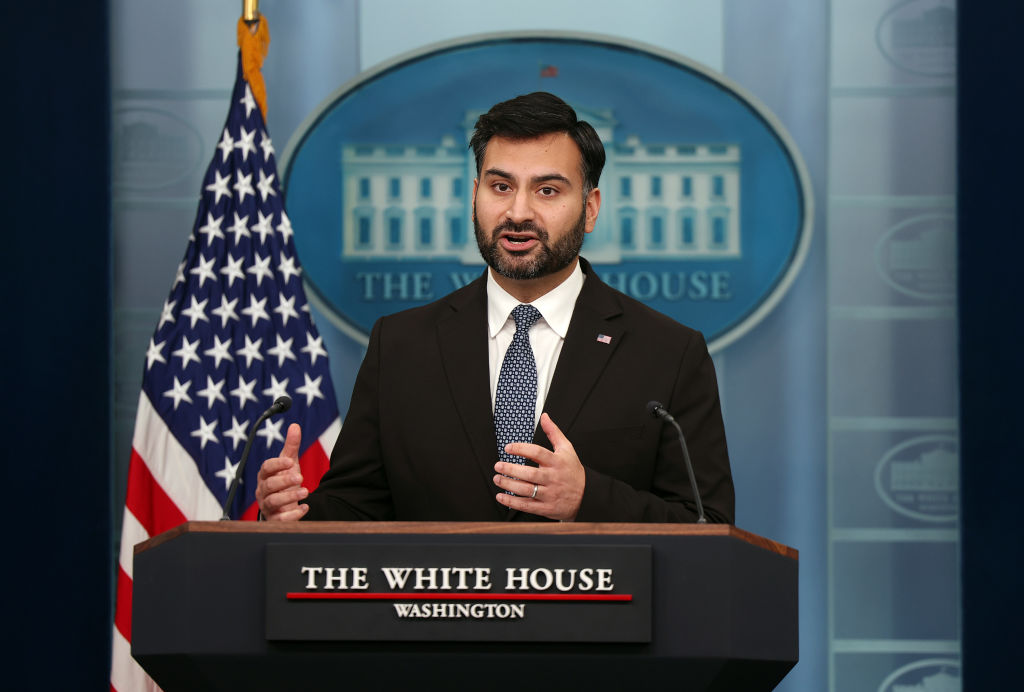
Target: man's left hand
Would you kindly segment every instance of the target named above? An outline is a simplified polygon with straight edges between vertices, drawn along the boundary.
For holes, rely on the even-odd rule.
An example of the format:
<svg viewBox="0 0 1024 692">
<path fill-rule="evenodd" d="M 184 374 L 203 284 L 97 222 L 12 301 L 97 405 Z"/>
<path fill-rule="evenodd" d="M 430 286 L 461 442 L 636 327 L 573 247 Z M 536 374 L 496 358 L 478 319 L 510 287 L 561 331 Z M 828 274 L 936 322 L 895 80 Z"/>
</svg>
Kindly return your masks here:
<svg viewBox="0 0 1024 692">
<path fill-rule="evenodd" d="M 496 500 L 507 507 L 556 520 L 571 521 L 575 519 L 582 500 L 586 478 L 585 471 L 572 445 L 546 413 L 542 413 L 540 421 L 541 426 L 553 447 L 553 451 L 531 443 L 510 443 L 504 448 L 507 453 L 528 459 L 536 463 L 537 467 L 505 462 L 496 462 L 494 483 L 501 489 L 510 491 L 515 494 L 500 493 L 496 495 Z"/>
</svg>

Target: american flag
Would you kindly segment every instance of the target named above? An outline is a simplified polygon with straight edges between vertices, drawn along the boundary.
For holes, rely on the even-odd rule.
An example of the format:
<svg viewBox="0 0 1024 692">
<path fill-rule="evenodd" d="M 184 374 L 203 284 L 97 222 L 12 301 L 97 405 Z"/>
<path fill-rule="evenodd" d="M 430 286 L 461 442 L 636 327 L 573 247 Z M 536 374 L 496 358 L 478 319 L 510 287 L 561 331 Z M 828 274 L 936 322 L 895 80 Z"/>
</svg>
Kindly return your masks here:
<svg viewBox="0 0 1024 692">
<path fill-rule="evenodd" d="M 273 145 L 240 63 L 226 124 L 203 182 L 193 231 L 146 354 L 130 462 L 120 550 L 111 687 L 119 692 L 157 688 L 130 655 L 133 545 L 188 520 L 218 520 L 250 426 L 279 396 L 287 394 L 294 400 L 290 411 L 266 422 L 258 431 L 242 483 L 229 512 L 232 518 L 255 519 L 254 489 L 261 460 L 279 454 L 289 422 L 302 424 L 301 463 L 306 486 L 313 489 L 328 466 L 329 455 L 341 426 L 322 339 L 310 317 L 290 223 L 283 207 Z"/>
</svg>

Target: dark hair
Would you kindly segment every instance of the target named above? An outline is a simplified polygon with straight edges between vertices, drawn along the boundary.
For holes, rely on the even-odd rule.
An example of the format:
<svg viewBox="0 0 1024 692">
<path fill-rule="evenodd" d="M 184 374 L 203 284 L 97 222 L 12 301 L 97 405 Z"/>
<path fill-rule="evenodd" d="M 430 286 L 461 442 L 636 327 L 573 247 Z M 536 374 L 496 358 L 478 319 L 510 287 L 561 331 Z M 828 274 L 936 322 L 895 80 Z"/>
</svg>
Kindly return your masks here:
<svg viewBox="0 0 1024 692">
<path fill-rule="evenodd" d="M 470 143 L 475 156 L 477 174 L 479 178 L 487 145 L 491 138 L 497 136 L 512 139 L 531 139 L 550 133 L 564 132 L 572 138 L 581 152 L 581 170 L 584 183 L 584 194 L 597 187 L 605 161 L 604 147 L 594 128 L 588 122 L 579 120 L 574 110 L 560 98 L 547 92 L 534 92 L 496 104 L 489 111 L 478 118 Z"/>
</svg>

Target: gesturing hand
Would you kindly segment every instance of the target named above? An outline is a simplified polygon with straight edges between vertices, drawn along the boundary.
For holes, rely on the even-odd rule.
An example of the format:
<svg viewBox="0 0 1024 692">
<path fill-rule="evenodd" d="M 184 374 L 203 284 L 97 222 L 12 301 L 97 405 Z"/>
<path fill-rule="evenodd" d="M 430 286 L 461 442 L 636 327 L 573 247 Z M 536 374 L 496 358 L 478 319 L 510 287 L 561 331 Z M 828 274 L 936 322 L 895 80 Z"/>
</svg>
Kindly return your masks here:
<svg viewBox="0 0 1024 692">
<path fill-rule="evenodd" d="M 264 519 L 276 521 L 298 520 L 308 512 L 309 506 L 297 503 L 306 497 L 310 491 L 301 486 L 302 478 L 298 457 L 301 441 L 301 427 L 294 423 L 289 426 L 284 444 L 280 456 L 266 460 L 259 470 L 255 496 Z"/>
<path fill-rule="evenodd" d="M 581 504 L 586 478 L 584 469 L 572 445 L 546 413 L 540 419 L 541 427 L 552 444 L 553 451 L 531 443 L 509 443 L 504 450 L 510 454 L 524 457 L 536 463 L 537 467 L 504 462 L 496 462 L 494 483 L 501 489 L 510 491 L 515 494 L 500 493 L 495 496 L 499 503 L 514 509 L 557 520 L 574 520 Z"/>
</svg>

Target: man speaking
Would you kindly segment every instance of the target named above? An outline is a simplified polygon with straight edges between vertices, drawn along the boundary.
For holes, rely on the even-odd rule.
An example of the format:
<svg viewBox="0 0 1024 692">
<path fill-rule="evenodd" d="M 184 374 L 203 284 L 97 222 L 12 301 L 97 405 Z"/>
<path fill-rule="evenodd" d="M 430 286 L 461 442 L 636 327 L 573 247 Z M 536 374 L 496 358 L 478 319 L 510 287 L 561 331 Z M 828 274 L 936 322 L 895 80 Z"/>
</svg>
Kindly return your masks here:
<svg viewBox="0 0 1024 692">
<path fill-rule="evenodd" d="M 602 201 L 598 183 L 606 155 L 596 131 L 559 98 L 541 91 L 499 103 L 478 119 L 471 142 L 476 162 L 472 214 L 477 242 L 488 268 L 479 279 L 431 304 L 381 318 L 374 326 L 330 466 L 313 493 L 304 489 L 297 459 L 301 430 L 291 424 L 281 455 L 263 462 L 255 495 L 266 520 L 375 520 L 681 522 L 696 520 L 697 508 L 677 435 L 648 413 L 645 403 L 657 399 L 678 422 L 685 436 L 707 520 L 728 523 L 734 521 L 734 493 L 713 363 L 701 334 L 603 284 L 580 253 L 585 234 L 594 229 Z"/>
</svg>

